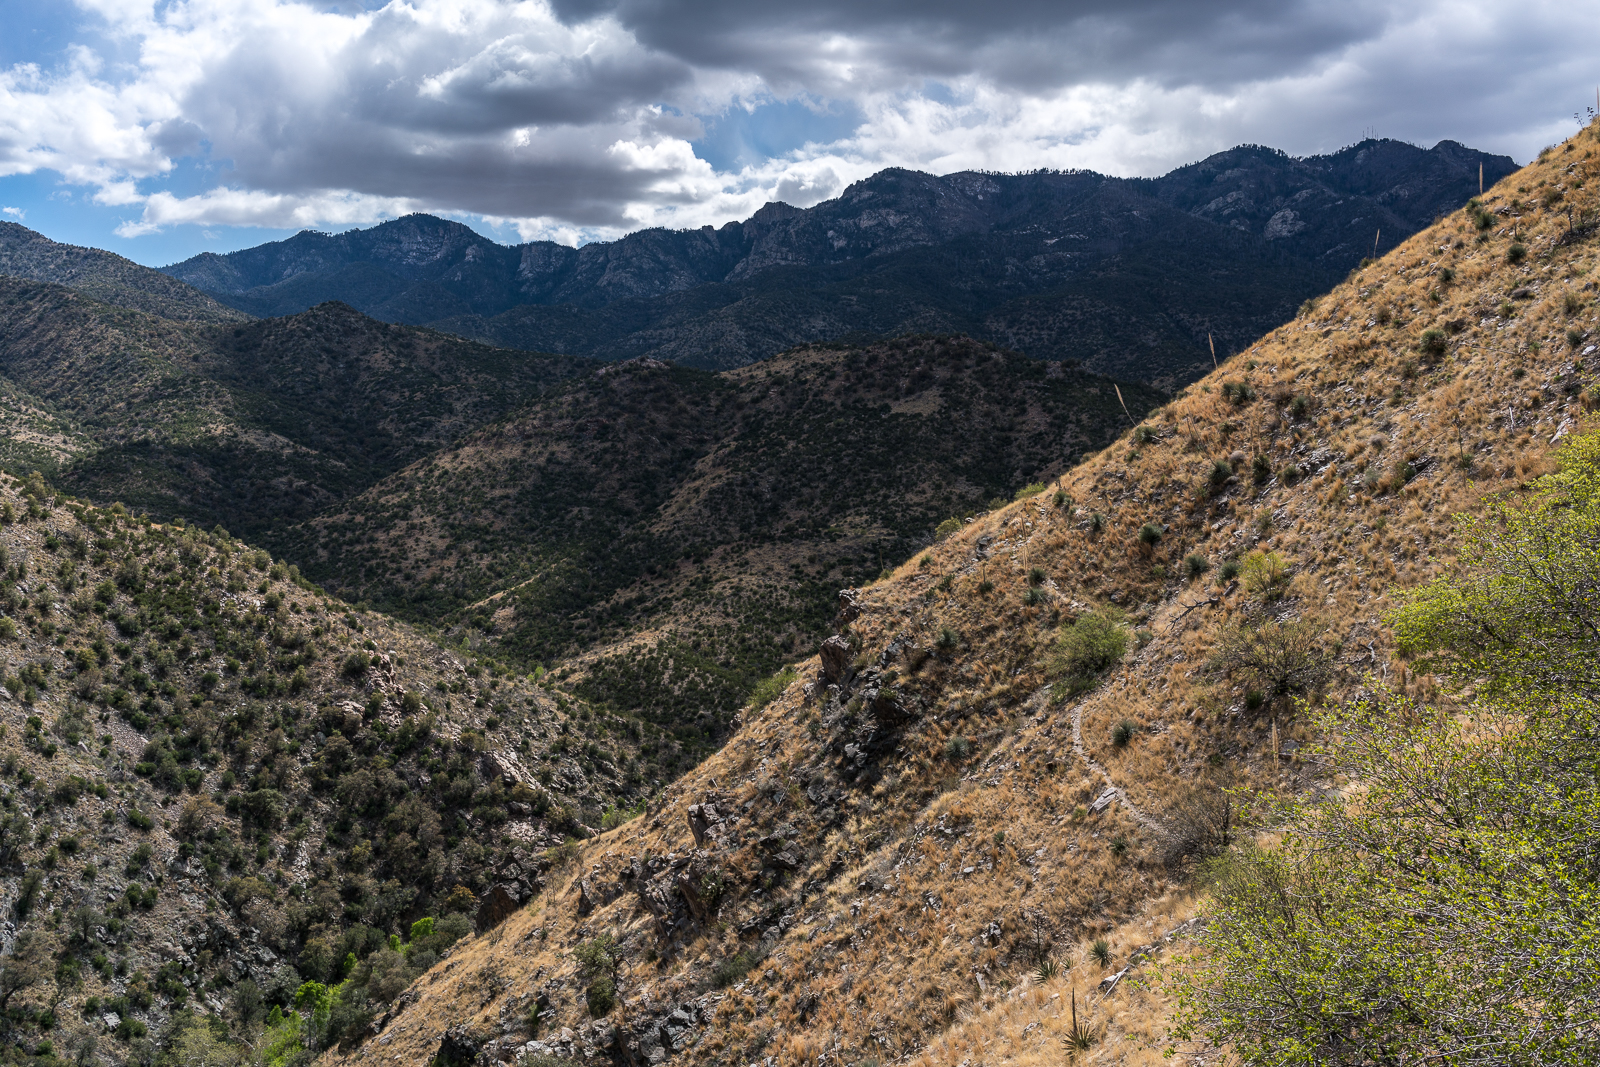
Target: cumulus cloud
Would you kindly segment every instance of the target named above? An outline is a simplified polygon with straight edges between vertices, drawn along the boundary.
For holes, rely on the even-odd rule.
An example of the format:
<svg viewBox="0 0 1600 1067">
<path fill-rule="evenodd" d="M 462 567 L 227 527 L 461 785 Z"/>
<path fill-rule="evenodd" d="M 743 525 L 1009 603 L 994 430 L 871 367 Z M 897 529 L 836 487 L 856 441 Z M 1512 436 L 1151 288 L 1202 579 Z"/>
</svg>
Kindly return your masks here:
<svg viewBox="0 0 1600 1067">
<path fill-rule="evenodd" d="M 416 209 L 508 222 L 523 235 L 574 242 L 651 225 L 695 226 L 745 216 L 772 198 L 806 206 L 887 165 L 933 170 L 1089 167 L 1119 174 L 1155 173 L 1240 142 L 1268 143 L 1299 153 L 1335 149 L 1364 130 L 1430 143 L 1444 136 L 1523 157 L 1566 132 L 1591 72 L 1584 42 L 1600 36 L 1600 8 L 1547 1 L 1383 3 L 1372 0 L 1117 0 L 888 0 L 874 4 L 764 0 L 404 0 L 343 13 L 288 0 L 77 0 L 97 32 L 61 56 L 0 71 L 0 175 L 49 171 L 139 215 L 118 231 L 128 237 L 175 225 L 299 227 L 365 223 Z M 780 146 L 764 157 L 721 171 L 694 151 L 709 122 L 786 99 L 836 105 L 859 120 L 843 137 Z M 172 176 L 182 160 L 202 160 L 213 178 L 199 191 Z"/>
</svg>

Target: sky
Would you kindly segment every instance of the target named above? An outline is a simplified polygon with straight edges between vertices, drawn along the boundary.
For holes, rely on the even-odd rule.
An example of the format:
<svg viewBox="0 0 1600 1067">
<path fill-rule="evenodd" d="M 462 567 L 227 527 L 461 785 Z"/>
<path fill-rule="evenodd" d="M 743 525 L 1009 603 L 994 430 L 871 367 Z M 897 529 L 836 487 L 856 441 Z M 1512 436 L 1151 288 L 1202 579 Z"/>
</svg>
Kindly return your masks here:
<svg viewBox="0 0 1600 1067">
<path fill-rule="evenodd" d="M 1155 175 L 1235 145 L 1254 142 L 1309 156 L 1380 135 L 1428 146 L 1447 138 L 1524 161 L 1575 131 L 1600 82 L 1600 2 L 1421 0 L 1414 2 L 1258 0 L 482 0 L 0 0 L 0 216 L 62 241 L 111 249 L 149 266 L 258 244 L 310 228 L 340 231 L 419 210 L 457 219 L 498 240 L 585 243 L 651 226 L 694 227 L 745 218 L 769 200 L 807 207 L 890 165 L 931 171 L 1086 168 L 1117 175 Z"/>
</svg>

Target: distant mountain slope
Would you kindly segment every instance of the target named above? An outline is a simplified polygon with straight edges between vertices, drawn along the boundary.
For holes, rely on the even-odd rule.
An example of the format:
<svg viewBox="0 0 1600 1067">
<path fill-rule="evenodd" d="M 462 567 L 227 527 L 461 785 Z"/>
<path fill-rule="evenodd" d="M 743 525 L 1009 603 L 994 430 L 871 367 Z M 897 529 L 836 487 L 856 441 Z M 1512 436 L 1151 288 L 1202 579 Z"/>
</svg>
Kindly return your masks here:
<svg viewBox="0 0 1600 1067">
<path fill-rule="evenodd" d="M 1485 496 L 1516 493 L 1550 468 L 1548 452 L 1599 408 L 1600 125 L 1586 131 L 1354 275 L 1057 481 L 1062 496 L 1041 495 L 981 517 L 877 583 L 841 597 L 836 633 L 766 708 L 751 708 L 726 746 L 652 802 L 651 814 L 595 841 L 530 905 L 423 977 L 367 1041 L 324 1054 L 327 1065 L 515 1061 L 519 1056 L 694 1065 L 894 1062 L 913 1066 L 1163 1062 L 1171 1005 L 1147 976 L 1184 937 L 1198 863 L 1239 833 L 1227 791 L 1306 797 L 1362 786 L 1330 774 L 1302 702 L 1370 695 L 1378 685 L 1419 700 L 1449 696 L 1397 650 L 1384 620 L 1391 592 L 1435 577 L 1459 549 L 1452 513 L 1482 514 Z M 603 936 L 616 1003 L 591 997 L 598 976 L 579 950 Z M 1177 1058 L 1218 1062 L 1225 1049 L 1179 1046 Z M 1283 892 L 1321 903 L 1305 882 L 1283 882 Z M 1418 796 L 1434 797 L 1434 779 L 1418 776 Z"/>
<path fill-rule="evenodd" d="M 648 361 L 626 361 L 571 380 L 515 413 L 325 512 L 287 539 L 285 551 L 321 583 L 409 618 L 429 620 L 524 664 L 574 664 L 586 693 L 714 739 L 754 684 L 821 638 L 838 584 L 866 580 L 928 542 L 941 520 L 978 513 L 1026 484 L 1053 477 L 1128 423 L 1110 380 L 1056 364 L 1045 364 L 964 338 L 918 337 L 847 350 L 814 345 L 719 375 Z M 1123 397 L 1135 415 L 1159 402 L 1153 389 L 1124 384 Z"/>
<path fill-rule="evenodd" d="M 156 1047 L 175 1044 L 187 1008 L 208 1014 L 290 998 L 303 982 L 337 982 L 347 953 L 381 946 L 425 916 L 448 918 L 455 935 L 421 940 L 409 961 L 419 971 L 473 922 L 479 898 L 513 900 L 537 891 L 545 849 L 600 823 L 605 808 L 627 808 L 679 765 L 676 745 L 648 725 L 603 714 L 498 663 L 432 642 L 410 628 L 327 597 L 267 554 L 219 533 L 137 520 L 119 508 L 96 508 L 56 496 L 42 481 L 0 478 L 0 871 L 0 946 L 6 978 L 0 1015 L 0 1063 L 60 1063 L 36 1048 L 98 1048 L 101 1063 L 149 1063 Z M 19 975 L 29 938 L 59 954 L 44 974 Z M 642 743 L 656 758 L 638 763 Z"/>
<path fill-rule="evenodd" d="M 1086 172 L 999 175 L 965 172 L 942 177 L 888 169 L 807 210 L 771 203 L 746 221 L 692 231 L 649 230 L 575 250 L 549 242 L 504 247 L 446 220 L 416 214 L 367 230 L 330 235 L 313 232 L 224 256 L 204 254 L 165 270 L 255 315 L 279 315 L 337 298 L 384 320 L 426 324 L 502 345 L 619 358 L 649 355 L 711 370 L 742 365 L 800 343 L 854 336 L 870 338 L 921 330 L 957 330 L 1020 347 L 1037 358 L 1075 358 L 1100 371 L 1149 381 L 1193 378 L 1209 363 L 1207 334 L 1230 351 L 1287 317 L 1301 300 L 1329 285 L 1378 245 L 1385 249 L 1473 195 L 1480 165 L 1491 183 L 1515 165 L 1446 140 L 1428 151 L 1395 141 L 1367 141 L 1332 155 L 1295 159 L 1266 147 L 1237 148 L 1154 180 L 1123 180 Z M 1189 277 L 1150 300 L 1150 282 L 1165 275 Z"/>
<path fill-rule="evenodd" d="M 262 537 L 353 493 L 504 413 L 590 363 L 580 358 L 505 351 L 428 330 L 380 323 L 339 304 L 326 304 L 292 317 L 227 325 L 184 323 L 104 304 L 57 285 L 0 277 L 0 373 L 18 390 L 15 404 L 0 403 L 0 415 L 12 436 L 31 443 L 17 462 L 38 464 L 72 492 L 106 502 L 117 500 L 162 517 L 178 515 Z"/>
<path fill-rule="evenodd" d="M 97 249 L 58 243 L 19 224 L 0 221 L 0 274 L 64 285 L 104 302 L 180 321 L 207 322 L 239 322 L 251 317 L 158 270 L 143 267 L 113 253 Z"/>
</svg>

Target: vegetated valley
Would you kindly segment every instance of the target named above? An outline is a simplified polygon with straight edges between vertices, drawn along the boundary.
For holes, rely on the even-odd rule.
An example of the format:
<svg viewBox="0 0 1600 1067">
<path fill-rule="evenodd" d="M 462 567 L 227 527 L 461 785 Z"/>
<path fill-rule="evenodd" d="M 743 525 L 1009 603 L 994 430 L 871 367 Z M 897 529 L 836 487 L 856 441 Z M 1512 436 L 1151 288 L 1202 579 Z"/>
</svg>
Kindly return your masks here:
<svg viewBox="0 0 1600 1067">
<path fill-rule="evenodd" d="M 1595 1051 L 1591 923 L 1580 903 L 1593 886 L 1593 827 L 1573 819 L 1595 796 L 1594 731 L 1580 728 L 1592 694 L 1584 632 L 1535 592 L 1550 627 L 1578 650 L 1548 671 L 1521 645 L 1506 649 L 1516 677 L 1561 683 L 1563 714 L 1524 736 L 1563 738 L 1542 751 L 1471 728 L 1527 708 L 1481 704 L 1428 673 L 1418 650 L 1460 648 L 1468 672 L 1501 663 L 1473 657 L 1470 629 L 1427 633 L 1429 605 L 1481 596 L 1451 564 L 1466 535 L 1493 540 L 1498 522 L 1463 531 L 1452 515 L 1484 515 L 1498 494 L 1522 521 L 1593 523 L 1596 384 L 1596 131 L 1593 126 L 1352 277 L 1038 494 L 976 519 L 874 584 L 841 597 L 837 631 L 782 693 L 639 818 L 587 844 L 529 907 L 459 947 L 366 1035 L 331 1048 L 328 1061 L 787 1063 L 1164 1062 L 1164 1048 L 1211 1062 L 1225 1051 L 1264 1064 L 1282 1047 L 1304 1047 L 1330 1063 L 1369 1062 L 1381 1046 L 1447 1053 L 1464 1062 L 1587 1062 Z M 1373 816 L 1409 850 L 1373 873 L 1354 851 L 1301 861 L 1252 850 L 1257 823 L 1239 822 L 1238 797 L 1325 796 L 1329 820 L 1346 810 L 1329 771 L 1380 767 L 1337 738 L 1394 740 L 1390 764 L 1423 772 L 1442 803 Z M 1540 924 L 1482 966 L 1479 936 L 1503 930 L 1507 912 L 1463 906 L 1495 889 L 1476 870 L 1523 894 L 1555 872 L 1516 861 L 1505 833 L 1553 851 L 1571 893 L 1539 897 Z M 1204 936 L 1221 977 L 1184 993 L 1186 946 Z M 1407 902 L 1457 884 L 1469 891 L 1420 932 Z M 1208 898 L 1193 877 L 1200 860 L 1219 856 L 1241 875 Z M 1434 998 L 1398 1012 L 1373 999 L 1390 981 Z M 1442 832 L 1456 800 L 1495 823 Z M 1403 647 L 1389 627 L 1391 607 L 1423 612 Z M 1270 999 L 1288 976 L 1318 991 L 1308 1002 Z M 1547 826 L 1529 795 L 1566 796 Z M 1448 583 L 1421 600 L 1402 592 L 1439 577 Z M 1495 769 L 1513 755 L 1529 777 L 1508 780 Z M 1572 545 L 1590 567 L 1593 532 Z M 1398 780 L 1377 779 L 1383 804 Z"/>
<path fill-rule="evenodd" d="M 557 664 L 575 692 L 680 730 L 684 743 L 714 743 L 757 682 L 811 652 L 826 634 L 837 588 L 870 580 L 931 540 L 937 528 L 1035 491 L 1159 400 L 1158 393 L 964 339 L 923 336 L 855 348 L 812 345 L 721 375 L 641 359 L 612 365 L 567 381 L 522 409 L 305 523 L 279 543 L 314 578 L 349 599 L 448 628 L 449 634 L 526 667 Z"/>
</svg>

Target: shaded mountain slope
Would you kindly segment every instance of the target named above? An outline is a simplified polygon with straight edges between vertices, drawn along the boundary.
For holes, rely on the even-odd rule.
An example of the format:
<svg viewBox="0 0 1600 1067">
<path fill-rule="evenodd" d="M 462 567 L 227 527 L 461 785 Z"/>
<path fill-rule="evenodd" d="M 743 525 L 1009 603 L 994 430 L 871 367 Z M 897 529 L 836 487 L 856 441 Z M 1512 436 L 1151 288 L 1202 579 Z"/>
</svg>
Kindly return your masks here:
<svg viewBox="0 0 1600 1067">
<path fill-rule="evenodd" d="M 1100 445 L 1127 419 L 1109 380 L 956 337 L 921 337 L 851 349 L 805 347 L 720 376 L 651 361 L 626 361 L 571 380 L 516 414 L 385 480 L 299 529 L 287 552 L 321 582 L 410 618 L 432 620 L 527 665 L 578 660 L 583 693 L 714 739 L 754 684 L 821 637 L 838 581 L 865 580 L 928 541 L 941 520 L 979 511 Z M 1126 385 L 1123 396 L 1135 412 L 1150 408 L 1158 394 Z"/>
<path fill-rule="evenodd" d="M 420 215 L 337 235 L 312 233 L 222 256 L 206 254 L 165 269 L 255 315 L 285 314 L 336 298 L 386 320 L 426 324 L 505 346 L 570 352 L 614 359 L 646 355 L 712 370 L 743 365 L 799 343 L 924 331 L 961 331 L 1013 345 L 1038 358 L 1077 358 L 1098 371 L 1150 381 L 1193 378 L 1208 361 L 1207 333 L 1230 351 L 1287 318 L 1302 299 L 1325 288 L 1371 251 L 1378 229 L 1385 249 L 1475 192 L 1479 165 L 1491 183 L 1511 170 L 1514 163 L 1445 141 L 1429 151 L 1394 141 L 1367 141 L 1332 155 L 1295 159 L 1268 148 L 1242 147 L 1152 180 L 1122 180 L 1087 172 L 1000 175 L 966 172 L 940 177 L 897 169 L 882 171 L 809 210 L 771 203 L 746 221 L 688 231 L 649 230 L 575 250 L 549 242 L 503 247 L 458 224 Z M 1180 285 L 1162 284 L 1161 275 L 1187 276 Z"/>
<path fill-rule="evenodd" d="M 0 274 L 67 286 L 99 301 L 179 321 L 222 323 L 246 321 L 251 316 L 216 300 L 163 272 L 138 265 L 119 255 L 98 249 L 58 243 L 16 223 L 0 221 Z"/>
<path fill-rule="evenodd" d="M 0 908 L 4 908 L 0 1057 L 12 1062 L 48 1041 L 65 1054 L 89 1044 L 114 1063 L 146 1062 L 192 1011 L 222 1019 L 226 1007 L 285 1001 L 306 981 L 333 981 L 350 950 L 363 955 L 419 918 L 467 910 L 448 927 L 470 929 L 476 903 L 496 882 L 525 897 L 538 885 L 541 851 L 601 820 L 605 807 L 625 807 L 646 788 L 634 756 L 673 745 L 646 725 L 602 715 L 490 660 L 436 645 L 405 626 L 333 600 L 268 555 L 221 534 L 136 520 L 120 508 L 98 509 L 55 496 L 42 482 L 0 479 L 0 737 Z M 40 975 L 26 971 L 28 944 L 48 946 L 50 966 Z"/>
<path fill-rule="evenodd" d="M 185 515 L 197 522 L 225 524 L 257 539 L 365 487 L 588 365 L 585 360 L 495 349 L 436 332 L 380 323 L 339 304 L 327 304 L 288 318 L 218 326 L 182 323 L 99 302 L 60 286 L 0 277 L 0 371 L 22 396 L 9 424 L 26 440 L 52 441 L 17 457 L 40 462 L 65 488 L 103 502 L 117 500 L 160 516 Z"/>
<path fill-rule="evenodd" d="M 489 936 L 472 940 L 422 979 L 371 1040 L 326 1059 L 343 1063 L 551 1054 L 673 1064 L 895 1060 L 930 1064 L 1059 1062 L 1070 1023 L 1082 1019 L 1101 1061 L 1158 1062 L 1162 1003 L 1128 981 L 1182 916 L 1187 865 L 1216 846 L 1226 824 L 1223 785 L 1301 792 L 1327 784 L 1296 753 L 1307 737 L 1293 701 L 1351 696 L 1373 675 L 1405 694 L 1428 695 L 1433 683 L 1398 658 L 1382 619 L 1390 590 L 1430 578 L 1453 553 L 1450 517 L 1547 469 L 1546 450 L 1600 405 L 1596 373 L 1599 147 L 1592 127 L 1360 272 L 1161 409 L 1123 440 L 1064 474 L 1058 488 L 982 517 L 874 585 L 842 597 L 838 634 L 769 707 L 752 710 L 725 748 L 671 787 L 651 815 L 586 845 L 567 877 Z M 602 944 L 619 1007 L 594 1001 L 593 945 Z"/>
</svg>

